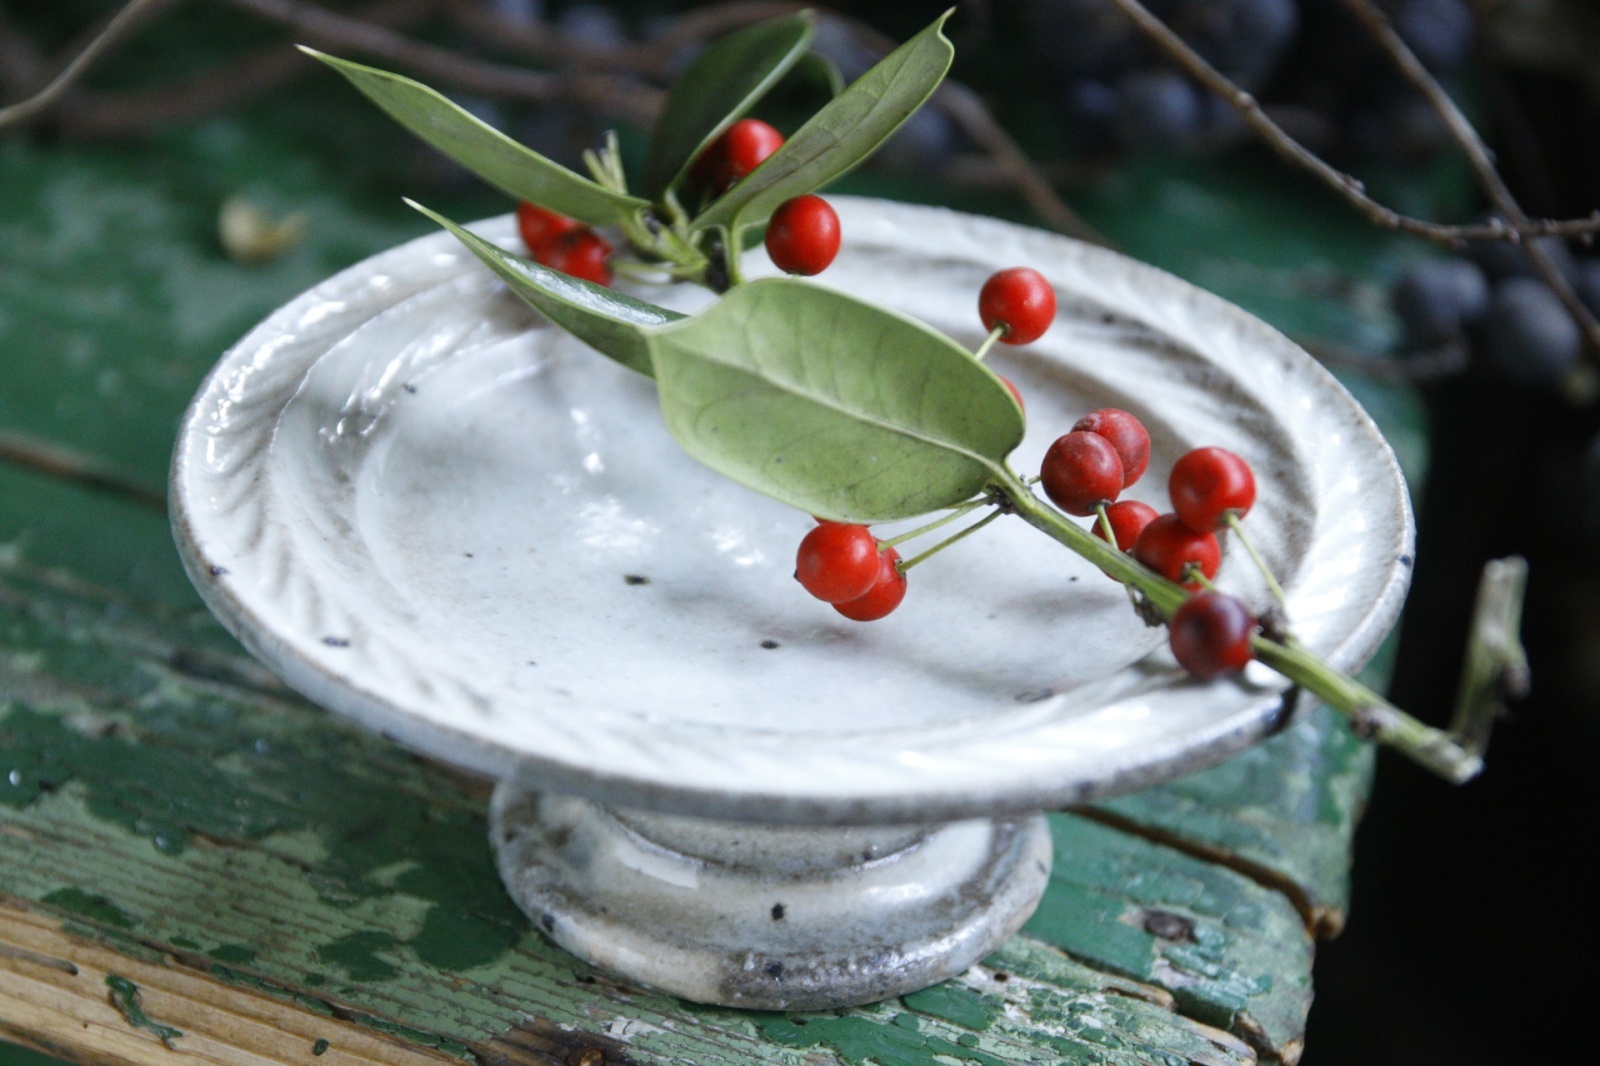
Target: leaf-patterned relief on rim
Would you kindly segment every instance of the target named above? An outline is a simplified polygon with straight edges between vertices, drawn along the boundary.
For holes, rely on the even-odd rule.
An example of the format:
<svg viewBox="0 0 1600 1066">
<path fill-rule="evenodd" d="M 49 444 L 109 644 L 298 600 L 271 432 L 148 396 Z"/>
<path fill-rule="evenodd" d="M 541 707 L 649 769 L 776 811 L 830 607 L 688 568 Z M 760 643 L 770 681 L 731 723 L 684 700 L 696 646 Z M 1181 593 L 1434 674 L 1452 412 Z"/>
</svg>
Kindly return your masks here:
<svg viewBox="0 0 1600 1066">
<path fill-rule="evenodd" d="M 288 304 L 227 355 L 190 409 L 174 466 L 174 521 L 188 566 L 209 602 L 258 653 L 312 697 L 422 750 L 492 773 L 532 759 L 559 785 L 607 800 L 649 801 L 690 812 L 783 820 L 894 817 L 1026 807 L 1145 783 L 1236 751 L 1270 725 L 1278 703 L 1276 678 L 1217 688 L 1178 684 L 1162 653 L 1108 676 L 1020 684 L 973 702 L 954 678 L 956 696 L 984 713 L 921 716 L 883 706 L 807 731 L 644 699 L 586 700 L 582 687 L 530 680 L 564 655 L 558 626 L 522 662 L 465 646 L 415 647 L 407 633 L 431 617 L 414 577 L 384 571 L 401 550 L 372 537 L 383 491 L 407 454 L 399 438 L 448 440 L 439 411 L 472 409 L 473 395 L 567 397 L 545 413 L 581 415 L 595 391 L 651 390 L 652 386 L 545 330 L 443 233 L 379 255 Z M 825 281 L 895 306 L 968 343 L 980 332 L 967 297 L 996 266 L 1031 261 L 1063 292 L 1061 319 L 1049 342 L 992 356 L 999 371 L 1031 381 L 1030 416 L 1044 422 L 1054 389 L 1081 403 L 1117 401 L 1145 417 L 1168 461 L 1189 444 L 1259 437 L 1252 459 L 1270 470 L 1252 527 L 1284 571 L 1309 641 L 1346 665 L 1366 656 L 1393 621 L 1405 579 L 1392 562 L 1409 548 L 1409 515 L 1393 460 L 1357 406 L 1286 340 L 1237 310 L 1153 269 L 1054 236 L 948 212 L 839 198 L 847 251 Z M 784 630 L 780 652 L 846 647 L 856 636 L 820 623 L 800 594 L 754 579 L 774 567 L 772 548 L 732 590 L 763 625 Z M 1030 618 L 1112 591 L 1083 580 L 1007 601 Z M 458 314 L 439 337 L 414 339 L 407 371 L 393 370 L 398 343 L 373 343 L 388 325 L 441 320 L 440 309 Z M 605 534 L 659 540 L 668 530 L 615 492 Z M 613 451 L 576 451 L 574 429 L 564 458 L 582 485 L 591 459 L 624 485 Z M 490 604 L 473 621 L 489 644 L 523 624 Z M 781 680 L 780 655 L 755 649 L 730 663 Z M 636 594 L 692 598 L 667 571 Z M 762 510 L 751 521 L 751 545 L 786 517 Z M 1258 598 L 1247 568 L 1225 564 L 1224 577 Z M 663 302 L 694 312 L 705 297 L 675 290 Z M 511 225 L 500 219 L 473 228 L 510 245 Z M 508 471 L 496 448 L 526 443 L 486 432 L 482 445 Z M 678 501 L 691 513 L 716 517 L 717 499 Z M 607 609 L 632 610 L 608 585 L 596 593 Z M 629 667 L 597 660 L 588 685 Z M 1025 536 L 1029 552 L 1054 560 L 1060 549 Z M 1043 426 L 1025 441 L 1020 461 L 1046 444 Z M 549 479 L 536 487 L 557 502 L 566 490 Z M 1133 659 L 1156 642 L 1135 630 Z M 581 544 L 554 522 L 548 540 Z M 288 452 L 315 430 L 330 440 Z M 510 476 L 501 495 L 534 492 Z M 486 376 L 470 388 L 460 383 L 474 366 Z M 504 544 L 472 553 L 499 560 Z M 727 562 L 745 546 L 706 556 Z M 1320 454 L 1331 439 L 1339 464 Z M 416 491 L 445 491 L 413 478 Z"/>
</svg>

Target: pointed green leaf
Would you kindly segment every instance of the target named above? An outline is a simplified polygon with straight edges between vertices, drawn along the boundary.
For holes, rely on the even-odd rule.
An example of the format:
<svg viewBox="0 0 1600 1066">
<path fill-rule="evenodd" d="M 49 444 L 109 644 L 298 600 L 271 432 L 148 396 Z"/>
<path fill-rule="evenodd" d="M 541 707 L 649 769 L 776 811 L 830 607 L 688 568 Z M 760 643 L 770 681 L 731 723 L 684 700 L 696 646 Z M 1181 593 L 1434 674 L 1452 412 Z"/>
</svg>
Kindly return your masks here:
<svg viewBox="0 0 1600 1066">
<path fill-rule="evenodd" d="M 406 203 L 447 229 L 508 284 L 513 291 L 558 326 L 619 363 L 648 376 L 652 374 L 646 329 L 679 321 L 683 315 L 548 268 L 508 252 L 421 205 L 407 199 Z"/>
<path fill-rule="evenodd" d="M 1022 440 L 1023 422 L 1020 409 L 998 377 L 955 342 L 915 320 L 815 284 L 789 278 L 760 280 L 735 287 L 714 306 L 691 318 L 647 331 L 667 428 L 690 455 L 720 473 L 799 509 L 843 521 L 885 521 L 917 515 L 968 499 L 1003 472 L 1004 457 Z"/>
<path fill-rule="evenodd" d="M 409 78 L 324 54 L 302 46 L 301 50 L 339 71 L 360 91 L 412 133 L 514 199 L 530 201 L 593 225 L 614 224 L 649 206 L 647 201 L 607 188 L 549 160 L 495 130 L 432 89 Z"/>
<path fill-rule="evenodd" d="M 789 17 L 761 22 L 723 36 L 706 48 L 675 81 L 653 132 L 642 189 L 648 197 L 656 198 L 677 181 L 701 150 L 742 116 L 805 54 L 814 28 L 814 18 L 808 10 Z"/>
<path fill-rule="evenodd" d="M 813 191 L 862 162 L 904 123 L 930 96 L 947 73 L 954 51 L 941 31 L 949 12 L 883 59 L 813 117 L 762 164 L 697 217 L 692 225 L 697 229 L 719 226 L 734 229 L 763 223 L 782 202 Z"/>
</svg>

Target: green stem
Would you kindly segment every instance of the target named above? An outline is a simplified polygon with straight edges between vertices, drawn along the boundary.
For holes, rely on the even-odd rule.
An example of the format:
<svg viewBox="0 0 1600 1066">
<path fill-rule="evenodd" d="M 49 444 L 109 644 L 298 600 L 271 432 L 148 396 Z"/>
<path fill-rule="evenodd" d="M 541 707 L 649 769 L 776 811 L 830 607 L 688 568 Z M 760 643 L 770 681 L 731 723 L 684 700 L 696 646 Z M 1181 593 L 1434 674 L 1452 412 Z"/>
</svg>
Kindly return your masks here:
<svg viewBox="0 0 1600 1066">
<path fill-rule="evenodd" d="M 1257 659 L 1316 696 L 1325 705 L 1348 718 L 1358 733 L 1396 748 L 1423 766 L 1457 784 L 1473 778 L 1482 768 L 1481 755 L 1460 745 L 1451 734 L 1415 720 L 1355 680 L 1327 666 L 1291 638 L 1279 643 L 1258 634 L 1252 642 Z M 992 484 L 1022 519 L 1144 595 L 1149 606 L 1165 619 L 1189 597 L 1187 592 L 1081 528 L 1038 499 L 1021 481 L 1007 474 Z"/>
<path fill-rule="evenodd" d="M 986 496 L 952 508 L 949 514 L 936 520 L 887 540 L 878 541 L 880 548 L 892 548 L 943 526 L 953 521 L 977 508 L 994 502 L 992 498 Z"/>
<path fill-rule="evenodd" d="M 998 518 L 1006 512 L 997 509 L 979 521 L 931 547 L 910 559 L 900 562 L 897 567 L 902 574 L 923 561 L 978 531 Z"/>
<path fill-rule="evenodd" d="M 744 283 L 739 264 L 742 248 L 742 233 L 736 230 L 730 229 L 724 231 L 726 235 L 724 246 L 724 257 L 727 275 L 730 287 Z"/>
<path fill-rule="evenodd" d="M 1003 323 L 993 328 L 974 354 L 975 359 L 982 361 L 992 347 L 1008 329 Z"/>
<path fill-rule="evenodd" d="M 1267 584 L 1272 594 L 1280 606 L 1287 609 L 1286 596 L 1281 586 L 1245 531 L 1237 514 L 1229 510 L 1226 515 L 1226 521 L 1248 553 Z"/>
<path fill-rule="evenodd" d="M 1456 784 L 1465 783 L 1482 770 L 1482 756 L 1461 746 L 1450 734 L 1416 720 L 1352 678 L 1328 667 L 1296 642 L 1278 643 L 1258 635 L 1251 641 L 1258 659 L 1318 697 L 1324 704 L 1348 717 L 1358 734 L 1392 746 L 1425 767 Z"/>
<path fill-rule="evenodd" d="M 1099 526 L 1107 543 L 1120 549 L 1105 504 L 1096 504 L 1096 512 Z"/>
<path fill-rule="evenodd" d="M 1020 518 L 1090 561 L 1113 577 L 1138 590 L 1163 617 L 1168 617 L 1188 596 L 1184 589 L 1138 563 L 1132 556 L 1117 549 L 1114 544 L 1102 540 L 1068 520 L 1065 516 L 1036 497 L 1020 480 L 1009 476 L 994 482 L 996 490 L 1003 494 Z"/>
</svg>

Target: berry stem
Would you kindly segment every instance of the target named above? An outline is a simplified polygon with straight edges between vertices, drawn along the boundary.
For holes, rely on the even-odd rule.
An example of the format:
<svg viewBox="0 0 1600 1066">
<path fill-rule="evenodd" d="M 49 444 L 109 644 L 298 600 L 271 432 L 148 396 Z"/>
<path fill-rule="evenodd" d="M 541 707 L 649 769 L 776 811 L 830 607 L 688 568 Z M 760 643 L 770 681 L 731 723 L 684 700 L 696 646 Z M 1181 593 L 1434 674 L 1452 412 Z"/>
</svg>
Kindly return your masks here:
<svg viewBox="0 0 1600 1066">
<path fill-rule="evenodd" d="M 979 361 L 983 360 L 993 346 L 1007 331 L 1005 324 L 1001 323 L 995 326 L 974 353 L 974 358 Z"/>
<path fill-rule="evenodd" d="M 1354 679 L 1328 666 L 1292 638 L 1279 642 L 1258 634 L 1251 642 L 1255 657 L 1349 719 L 1357 733 L 1395 748 L 1414 761 L 1456 784 L 1471 779 L 1482 769 L 1481 744 L 1469 740 L 1465 745 L 1452 733 L 1433 728 L 1408 715 Z M 1149 609 L 1165 620 L 1190 596 L 1184 589 L 1149 570 L 1132 557 L 1081 528 L 1034 495 L 1021 480 L 1010 474 L 993 482 L 994 489 L 1020 518 L 1143 594 Z"/>
<path fill-rule="evenodd" d="M 730 229 L 723 231 L 725 235 L 723 250 L 726 274 L 730 288 L 743 283 L 743 279 L 739 264 L 743 240 L 742 231 Z"/>
<path fill-rule="evenodd" d="M 1096 505 L 1096 512 L 1099 526 L 1107 543 L 1117 547 L 1121 550 L 1117 542 L 1116 536 L 1108 514 L 1106 505 L 1102 503 Z"/>
<path fill-rule="evenodd" d="M 1182 575 L 1183 582 L 1197 584 L 1207 591 L 1217 591 L 1215 584 L 1208 578 L 1197 564 L 1190 563 L 1184 569 Z"/>
<path fill-rule="evenodd" d="M 896 565 L 902 575 L 911 568 L 986 526 L 1004 514 L 1003 510 L 997 509 L 974 524 L 939 542 L 915 556 Z"/>
<path fill-rule="evenodd" d="M 1279 605 L 1287 610 L 1286 596 L 1281 586 L 1245 531 L 1237 514 L 1229 510 L 1224 520 L 1236 535 L 1263 577 L 1271 593 Z"/>
<path fill-rule="evenodd" d="M 878 542 L 880 549 L 893 548 L 949 523 L 979 507 L 994 502 L 991 496 L 986 495 L 951 509 L 950 513 L 938 519 L 912 530 Z"/>
</svg>

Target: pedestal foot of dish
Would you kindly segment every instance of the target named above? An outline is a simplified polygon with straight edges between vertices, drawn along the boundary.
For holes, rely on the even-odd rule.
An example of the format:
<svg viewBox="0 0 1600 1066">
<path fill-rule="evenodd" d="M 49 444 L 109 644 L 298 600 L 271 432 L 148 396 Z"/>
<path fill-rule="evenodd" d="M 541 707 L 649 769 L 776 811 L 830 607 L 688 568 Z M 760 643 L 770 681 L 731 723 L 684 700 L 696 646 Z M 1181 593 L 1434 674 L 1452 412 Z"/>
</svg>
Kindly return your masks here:
<svg viewBox="0 0 1600 1066">
<path fill-rule="evenodd" d="M 516 902 L 551 940 L 588 961 L 631 980 L 697 1002 L 762 1009 L 812 1010 L 871 1002 L 919 989 L 960 973 L 1008 939 L 1030 916 L 1046 888 L 1051 858 L 1050 834 L 1041 814 L 915 826 L 820 828 L 729 823 L 604 807 L 587 800 L 542 791 L 514 778 L 498 787 L 491 810 L 491 832 L 502 877 Z"/>
</svg>

